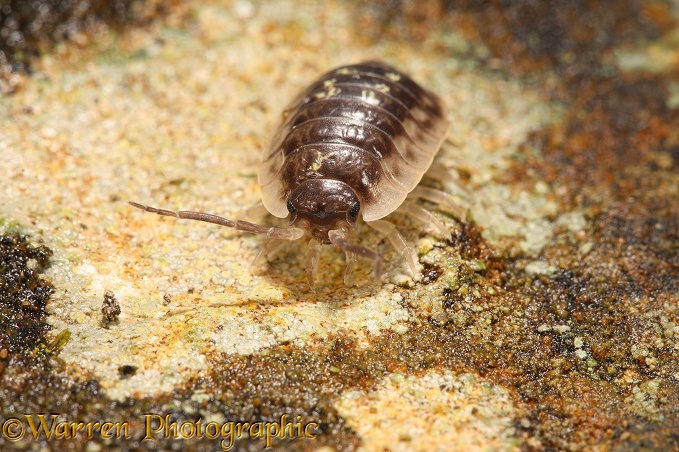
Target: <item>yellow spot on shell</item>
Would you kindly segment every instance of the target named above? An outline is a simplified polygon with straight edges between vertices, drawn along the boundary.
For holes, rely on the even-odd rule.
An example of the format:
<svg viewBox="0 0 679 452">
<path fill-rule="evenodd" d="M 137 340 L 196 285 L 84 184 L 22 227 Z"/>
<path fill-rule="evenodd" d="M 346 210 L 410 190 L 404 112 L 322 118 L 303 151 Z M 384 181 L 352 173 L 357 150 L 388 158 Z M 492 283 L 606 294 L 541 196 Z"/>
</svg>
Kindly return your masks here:
<svg viewBox="0 0 679 452">
<path fill-rule="evenodd" d="M 365 100 L 374 100 L 376 97 L 375 92 L 371 90 L 362 90 L 361 93 L 361 97 Z"/>
<path fill-rule="evenodd" d="M 336 87 L 333 85 L 327 85 L 324 90 L 315 93 L 312 95 L 318 99 L 327 98 L 339 95 L 341 93 L 341 89 Z"/>
<path fill-rule="evenodd" d="M 386 77 L 393 81 L 399 81 L 401 78 L 400 74 L 399 74 L 392 72 L 388 72 L 384 75 L 386 75 Z"/>
<path fill-rule="evenodd" d="M 358 71 L 347 68 L 341 68 L 335 72 L 338 74 L 343 75 L 348 75 L 358 73 L 356 72 Z"/>
<path fill-rule="evenodd" d="M 316 151 L 316 155 L 313 162 L 311 164 L 309 168 L 310 170 L 315 172 L 316 171 L 320 170 L 323 164 L 326 159 L 330 158 L 330 156 L 329 155 L 325 155 L 321 152 L 317 150 Z"/>
<path fill-rule="evenodd" d="M 341 93 L 341 89 L 333 86 L 328 90 L 327 95 L 327 97 L 330 97 L 339 95 Z"/>
</svg>

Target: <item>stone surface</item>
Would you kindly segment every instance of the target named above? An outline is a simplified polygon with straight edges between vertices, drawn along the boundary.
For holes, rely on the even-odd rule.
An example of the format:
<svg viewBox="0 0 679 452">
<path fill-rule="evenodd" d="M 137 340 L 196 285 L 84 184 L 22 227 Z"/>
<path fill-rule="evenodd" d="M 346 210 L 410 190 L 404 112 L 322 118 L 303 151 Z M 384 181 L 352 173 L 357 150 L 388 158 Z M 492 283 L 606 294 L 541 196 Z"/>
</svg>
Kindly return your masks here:
<svg viewBox="0 0 679 452">
<path fill-rule="evenodd" d="M 432 10 L 426 21 L 404 7 L 395 18 L 380 15 L 382 4 L 251 2 L 190 2 L 191 17 L 178 24 L 159 22 L 121 34 L 110 32 L 80 50 L 59 46 L 37 60 L 35 73 L 14 95 L 0 98 L 0 224 L 5 235 L 18 230 L 54 251 L 46 276 L 56 290 L 45 308 L 54 334 L 70 331 L 70 340 L 53 349 L 57 360 L 44 370 L 44 382 L 59 378 L 53 398 L 39 403 L 42 385 L 0 404 L 5 419 L 17 410 L 56 410 L 74 419 L 139 419 L 139 412 L 173 412 L 179 419 L 205 418 L 216 422 L 269 420 L 288 412 L 323 425 L 316 442 L 300 440 L 303 447 L 432 450 L 469 444 L 488 449 L 612 447 L 676 447 L 679 357 L 677 213 L 679 121 L 673 95 L 676 64 L 647 64 L 648 54 L 675 57 L 676 6 L 636 5 L 655 27 L 642 39 L 627 13 L 613 10 L 622 28 L 606 30 L 607 43 L 581 47 L 578 39 L 594 30 L 562 17 L 588 13 L 577 8 L 544 14 L 578 51 L 558 47 L 540 28 L 527 40 L 510 9 L 480 12 L 463 6 L 448 12 Z M 472 193 L 468 201 L 457 198 L 468 217 L 461 223 L 442 210 L 435 213 L 454 234 L 448 243 L 433 230 L 396 214 L 391 218 L 420 254 L 423 277 L 410 278 L 400 257 L 376 233 L 363 225 L 358 232 L 361 242 L 386 257 L 386 274 L 378 285 L 371 281 L 369 262 L 360 261 L 355 272 L 356 287 L 343 286 L 344 257 L 331 248 L 323 249 L 316 292 L 309 291 L 304 273 L 305 243 L 290 243 L 272 256 L 264 274 L 252 274 L 250 264 L 265 240 L 217 226 L 156 216 L 131 208 L 127 200 L 170 209 L 203 211 L 238 219 L 259 199 L 255 175 L 260 151 L 294 93 L 331 67 L 367 59 L 388 60 L 443 97 L 453 126 L 438 161 L 460 180 L 444 187 L 453 194 L 458 184 Z M 106 291 L 112 291 L 122 311 L 115 322 L 104 322 L 101 310 Z M 54 402 L 80 384 L 90 384 L 91 403 Z M 1 382 L 6 391 L 24 385 L 20 372 L 5 370 Z M 503 48 L 489 30 L 512 30 Z M 657 19 L 663 11 L 673 18 L 669 24 Z M 598 66 L 590 63 L 591 54 L 602 56 Z M 524 17 L 527 24 L 538 19 L 538 12 Z M 212 442 L 195 442 L 208 450 Z"/>
</svg>

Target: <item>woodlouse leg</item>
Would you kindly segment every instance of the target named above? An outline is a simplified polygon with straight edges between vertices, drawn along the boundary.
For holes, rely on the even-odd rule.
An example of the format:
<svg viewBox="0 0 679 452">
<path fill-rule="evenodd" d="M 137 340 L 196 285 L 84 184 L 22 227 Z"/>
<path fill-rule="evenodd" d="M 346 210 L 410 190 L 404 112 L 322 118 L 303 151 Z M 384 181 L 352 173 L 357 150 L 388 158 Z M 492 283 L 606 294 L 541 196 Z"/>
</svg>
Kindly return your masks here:
<svg viewBox="0 0 679 452">
<path fill-rule="evenodd" d="M 464 188 L 457 184 L 448 184 L 445 191 L 440 190 L 423 185 L 419 185 L 410 193 L 413 195 L 420 198 L 429 200 L 433 202 L 446 205 L 451 204 L 459 205 L 459 201 L 455 200 L 452 196 L 457 196 L 462 201 L 466 203 L 472 203 L 471 194 Z"/>
<path fill-rule="evenodd" d="M 422 186 L 417 186 L 414 190 L 410 192 L 410 196 L 432 202 L 448 209 L 458 220 L 464 220 L 466 217 L 464 210 L 453 198 L 450 194 L 443 191 L 428 187 Z M 464 195 L 459 195 L 463 200 L 468 201 L 464 199 Z"/>
<path fill-rule="evenodd" d="M 318 268 L 320 251 L 321 244 L 314 239 L 309 240 L 308 248 L 306 258 L 306 274 L 309 286 L 312 291 L 314 291 L 315 284 L 314 281 L 314 277 L 316 273 Z"/>
<path fill-rule="evenodd" d="M 374 276 L 376 281 L 379 282 L 381 277 L 382 259 L 376 252 L 361 246 L 351 243 L 347 239 L 347 232 L 343 229 L 339 229 L 335 230 L 330 230 L 328 233 L 329 241 L 347 253 L 351 253 L 363 256 L 373 260 L 375 268 Z"/>
<path fill-rule="evenodd" d="M 256 275 L 261 273 L 261 267 L 263 267 L 266 262 L 269 255 L 281 247 L 286 241 L 281 239 L 269 239 L 261 248 L 253 260 L 250 266 L 250 272 Z"/>
<path fill-rule="evenodd" d="M 394 248 L 398 251 L 405 260 L 413 276 L 418 274 L 417 260 L 414 249 L 408 245 L 406 241 L 393 224 L 385 220 L 374 220 L 376 221 L 366 222 L 372 228 L 385 235 Z"/>
<path fill-rule="evenodd" d="M 304 235 L 304 230 L 299 228 L 279 228 L 260 225 L 241 220 L 231 220 L 218 216 L 201 212 L 185 211 L 173 211 L 147 206 L 134 202 L 128 201 L 129 204 L 142 210 L 164 216 L 169 216 L 184 219 L 188 219 L 206 222 L 228 227 L 232 227 L 238 230 L 267 236 L 271 238 L 286 240 L 296 240 L 300 238 Z"/>
<path fill-rule="evenodd" d="M 443 185 L 452 180 L 457 181 L 459 180 L 459 176 L 453 171 L 449 171 L 446 167 L 439 163 L 435 161 L 426 172 L 423 176 L 439 182 Z"/>
<path fill-rule="evenodd" d="M 357 255 L 354 253 L 346 251 L 345 254 L 345 258 L 346 262 L 344 278 L 344 284 L 347 286 L 352 286 L 351 275 L 354 267 L 357 260 Z M 353 242 L 356 239 L 352 229 L 348 233 L 348 239 Z"/>
<path fill-rule="evenodd" d="M 356 253 L 346 252 L 345 251 L 346 263 L 344 278 L 344 283 L 347 287 L 352 285 L 351 274 L 357 260 L 356 257 Z"/>
<path fill-rule="evenodd" d="M 421 206 L 411 201 L 406 201 L 400 206 L 398 210 L 403 212 L 424 223 L 429 224 L 437 228 L 444 238 L 448 239 L 452 239 L 452 236 L 450 232 L 440 220 L 434 216 L 434 214 Z"/>
</svg>

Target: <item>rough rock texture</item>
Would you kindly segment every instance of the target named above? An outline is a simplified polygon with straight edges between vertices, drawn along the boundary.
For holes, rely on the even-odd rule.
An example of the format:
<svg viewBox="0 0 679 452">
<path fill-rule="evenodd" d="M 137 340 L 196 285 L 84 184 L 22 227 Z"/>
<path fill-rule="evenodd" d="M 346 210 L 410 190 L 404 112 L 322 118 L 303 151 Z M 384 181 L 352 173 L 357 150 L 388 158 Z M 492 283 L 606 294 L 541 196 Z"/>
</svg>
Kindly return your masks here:
<svg viewBox="0 0 679 452">
<path fill-rule="evenodd" d="M 281 450 L 447 450 L 473 446 L 495 450 L 666 449 L 679 448 L 679 213 L 679 83 L 679 5 L 675 2 L 572 2 L 555 8 L 546 2 L 429 2 L 421 9 L 408 2 L 182 2 L 159 20 L 130 20 L 145 27 L 95 27 L 81 44 L 44 39 L 42 56 L 32 59 L 32 74 L 13 84 L 14 94 L 0 98 L 0 279 L 0 394 L 1 448 L 10 447 L 14 417 L 25 427 L 22 448 L 82 450 L 89 436 L 81 431 L 75 438 L 33 439 L 25 413 L 61 413 L 59 420 L 129 422 L 129 438 L 93 434 L 92 448 L 113 445 L 203 450 L 229 446 L 228 435 L 188 435 L 190 425 L 273 422 L 285 415 L 300 424 L 316 423 L 315 438 L 272 439 Z M 413 279 L 385 240 L 364 225 L 358 232 L 361 243 L 383 254 L 387 272 L 379 285 L 371 282 L 369 261 L 358 261 L 354 287 L 343 286 L 344 257 L 329 247 L 322 252 L 317 291 L 309 291 L 304 274 L 305 243 L 292 243 L 272 255 L 264 274 L 252 274 L 248 267 L 265 240 L 216 226 L 151 215 L 128 206 L 127 199 L 170 209 L 200 210 L 239 219 L 258 199 L 256 171 L 259 153 L 294 93 L 330 67 L 367 59 L 388 60 L 443 97 L 453 125 L 439 160 L 471 194 L 461 223 L 442 210 L 435 213 L 452 232 L 452 241 L 396 213 L 391 219 L 419 252 L 422 273 Z M 188 425 L 182 436 L 141 441 L 149 412 Z M 261 449 L 267 441 L 254 435 L 235 442 L 234 449 Z M 115 317 L 103 322 L 103 300 Z"/>
</svg>

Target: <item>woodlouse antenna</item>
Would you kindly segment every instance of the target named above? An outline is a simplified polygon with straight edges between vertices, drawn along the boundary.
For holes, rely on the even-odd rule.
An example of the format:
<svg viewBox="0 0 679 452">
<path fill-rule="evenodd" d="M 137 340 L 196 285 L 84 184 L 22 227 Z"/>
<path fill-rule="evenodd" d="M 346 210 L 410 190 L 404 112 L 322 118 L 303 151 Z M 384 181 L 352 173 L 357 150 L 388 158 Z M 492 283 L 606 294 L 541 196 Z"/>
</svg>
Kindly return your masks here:
<svg viewBox="0 0 679 452">
<path fill-rule="evenodd" d="M 161 209 L 136 203 L 128 200 L 129 204 L 139 209 L 159 215 L 201 221 L 234 228 L 238 230 L 266 236 L 276 239 L 289 240 L 297 240 L 304 236 L 305 233 L 303 229 L 293 227 L 287 228 L 270 227 L 256 224 L 241 220 L 231 220 L 218 216 L 201 212 L 185 211 L 176 211 Z"/>
<path fill-rule="evenodd" d="M 346 253 L 351 253 L 363 256 L 373 260 L 375 267 L 375 280 L 379 282 L 381 275 L 382 260 L 379 254 L 369 249 L 349 242 L 346 238 L 346 231 L 341 229 L 331 230 L 328 233 L 328 237 L 331 243 L 337 246 Z"/>
</svg>

